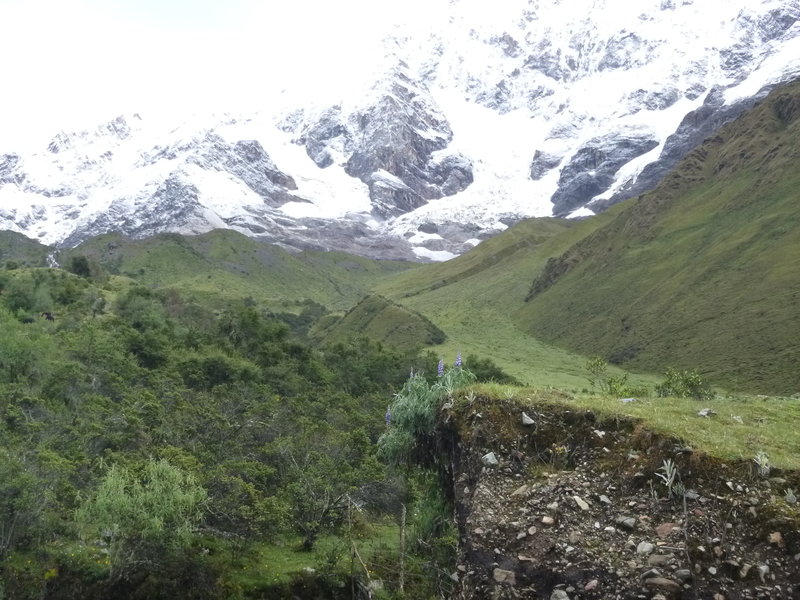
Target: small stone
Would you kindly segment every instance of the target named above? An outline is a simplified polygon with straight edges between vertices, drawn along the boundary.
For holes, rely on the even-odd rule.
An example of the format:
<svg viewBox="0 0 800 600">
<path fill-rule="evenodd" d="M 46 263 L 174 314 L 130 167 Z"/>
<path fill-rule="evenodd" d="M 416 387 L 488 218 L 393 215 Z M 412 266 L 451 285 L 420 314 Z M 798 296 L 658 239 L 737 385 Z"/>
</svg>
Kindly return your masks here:
<svg viewBox="0 0 800 600">
<path fill-rule="evenodd" d="M 692 575 L 690 569 L 679 569 L 674 572 L 675 577 L 676 577 L 682 581 L 686 582 L 692 580 Z"/>
<path fill-rule="evenodd" d="M 586 591 L 590 591 L 595 590 L 599 585 L 599 581 L 596 579 L 589 581 L 584 587 L 585 592 Z"/>
<path fill-rule="evenodd" d="M 525 495 L 528 491 L 529 488 L 528 485 L 522 485 L 514 491 L 511 495 L 512 497 Z"/>
<path fill-rule="evenodd" d="M 648 579 L 657 577 L 661 577 L 661 572 L 657 569 L 653 568 L 644 573 L 642 576 L 643 579 Z"/>
<path fill-rule="evenodd" d="M 506 584 L 512 586 L 516 585 L 515 572 L 498 568 L 493 569 L 493 577 L 496 582 L 502 584 Z"/>
<path fill-rule="evenodd" d="M 715 593 L 713 597 L 713 600 L 726 600 L 726 596 L 720 593 Z"/>
<path fill-rule="evenodd" d="M 644 584 L 648 587 L 653 588 L 672 594 L 678 594 L 681 590 L 681 585 L 673 580 L 662 577 L 653 577 L 645 580 Z"/>
<path fill-rule="evenodd" d="M 521 532 L 517 534 L 516 538 L 518 541 L 526 538 L 527 537 L 527 533 L 525 532 Z"/>
<path fill-rule="evenodd" d="M 641 541 L 636 549 L 637 554 L 642 555 L 648 555 L 652 553 L 655 549 L 655 545 L 651 543 L 646 541 Z"/>
<path fill-rule="evenodd" d="M 543 516 L 541 520 L 542 524 L 547 526 L 551 526 L 555 524 L 555 520 L 551 517 L 549 516 Z"/>
<path fill-rule="evenodd" d="M 699 410 L 698 415 L 702 417 L 709 417 L 717 414 L 716 412 L 709 408 L 704 408 L 704 409 Z"/>
<path fill-rule="evenodd" d="M 527 531 L 528 535 L 532 535 L 536 534 L 537 531 L 537 527 L 535 526 L 530 526 Z"/>
<path fill-rule="evenodd" d="M 632 517 L 618 517 L 615 521 L 616 525 L 620 526 L 625 529 L 630 530 L 635 529 L 636 524 L 636 520 Z"/>
<path fill-rule="evenodd" d="M 668 565 L 672 558 L 672 555 L 657 554 L 653 554 L 648 557 L 648 565 L 654 567 L 658 566 L 662 567 Z"/>
<path fill-rule="evenodd" d="M 573 496 L 573 499 L 582 511 L 588 511 L 590 508 L 589 504 L 585 501 L 579 496 Z"/>
<path fill-rule="evenodd" d="M 664 523 L 655 528 L 657 535 L 661 538 L 665 538 L 669 536 L 672 532 L 676 526 L 675 523 Z"/>
<path fill-rule="evenodd" d="M 523 555 L 518 555 L 518 560 L 521 562 L 535 562 L 534 558 Z"/>
<path fill-rule="evenodd" d="M 785 543 L 782 535 L 778 530 L 769 534 L 768 538 L 769 544 L 776 545 L 781 548 L 785 548 Z"/>
<path fill-rule="evenodd" d="M 766 583 L 766 575 L 768 575 L 770 570 L 768 566 L 764 564 L 762 564 L 757 567 L 757 571 L 760 579 L 762 583 Z"/>
<path fill-rule="evenodd" d="M 583 540 L 583 536 L 580 532 L 576 531 L 571 531 L 568 536 L 569 543 L 575 545 L 579 544 Z"/>
<path fill-rule="evenodd" d="M 601 502 L 607 505 L 611 505 L 612 503 L 610 499 L 605 495 L 600 495 L 599 499 L 600 501 Z"/>
<path fill-rule="evenodd" d="M 479 527 L 478 527 L 474 529 L 473 530 L 473 534 L 480 536 L 482 536 L 485 534 L 485 530 L 483 528 Z"/>
<path fill-rule="evenodd" d="M 559 506 L 558 502 L 553 502 L 547 505 L 547 509 L 551 511 L 554 511 L 558 510 Z"/>
<path fill-rule="evenodd" d="M 482 462 L 487 466 L 495 466 L 499 464 L 499 462 L 494 452 L 489 452 L 481 458 Z"/>
<path fill-rule="evenodd" d="M 712 566 L 708 568 L 708 573 L 713 576 L 716 576 L 717 572 L 717 568 Z"/>
<path fill-rule="evenodd" d="M 614 527 L 608 526 L 604 528 L 604 531 L 608 533 L 615 533 L 616 531 L 616 529 Z"/>
<path fill-rule="evenodd" d="M 522 412 L 522 424 L 526 426 L 531 426 L 535 424 L 535 421 L 528 415 L 524 412 Z"/>
<path fill-rule="evenodd" d="M 556 589 L 551 592 L 550 600 L 570 600 L 569 596 L 565 590 Z"/>
<path fill-rule="evenodd" d="M 619 400 L 621 403 L 626 404 L 635 402 L 637 400 L 634 398 L 623 398 Z"/>
<path fill-rule="evenodd" d="M 721 558 L 725 553 L 724 549 L 720 546 L 714 546 L 713 551 L 714 553 L 717 558 Z"/>
</svg>

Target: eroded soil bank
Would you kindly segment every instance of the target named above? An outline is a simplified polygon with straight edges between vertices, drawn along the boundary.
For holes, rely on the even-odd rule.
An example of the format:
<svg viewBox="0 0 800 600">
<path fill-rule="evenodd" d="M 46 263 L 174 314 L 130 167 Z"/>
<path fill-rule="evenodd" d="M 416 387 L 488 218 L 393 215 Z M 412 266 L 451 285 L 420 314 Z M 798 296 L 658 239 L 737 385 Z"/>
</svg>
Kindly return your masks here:
<svg viewBox="0 0 800 600">
<path fill-rule="evenodd" d="M 477 397 L 472 395 L 443 410 L 439 437 L 452 461 L 453 495 L 460 538 L 455 599 L 522 598 L 558 600 L 591 598 L 698 599 L 730 600 L 764 598 L 800 598 L 800 511 L 786 490 L 800 489 L 800 473 L 759 473 L 754 462 L 726 463 L 695 450 L 683 441 L 657 435 L 635 421 L 624 418 L 603 418 L 542 397 L 515 400 Z M 665 461 L 673 461 L 675 474 L 669 482 Z"/>
</svg>

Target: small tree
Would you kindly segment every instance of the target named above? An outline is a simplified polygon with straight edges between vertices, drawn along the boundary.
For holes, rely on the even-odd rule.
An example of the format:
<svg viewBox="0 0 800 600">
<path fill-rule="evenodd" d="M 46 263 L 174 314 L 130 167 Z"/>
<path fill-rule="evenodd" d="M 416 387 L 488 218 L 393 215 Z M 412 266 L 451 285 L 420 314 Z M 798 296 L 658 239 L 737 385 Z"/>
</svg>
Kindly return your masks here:
<svg viewBox="0 0 800 600">
<path fill-rule="evenodd" d="M 139 569 L 157 564 L 165 558 L 188 546 L 204 508 L 206 493 L 193 476 L 164 460 L 155 461 L 151 459 L 140 470 L 114 465 L 108 470 L 94 496 L 85 501 L 77 512 L 76 519 L 80 531 L 91 538 L 104 540 L 108 543 L 113 578 L 124 577 Z"/>
<path fill-rule="evenodd" d="M 608 366 L 606 361 L 600 357 L 594 357 L 587 360 L 586 367 L 589 372 L 588 381 L 593 388 L 598 385 L 601 391 L 607 391 L 607 372 Z"/>
</svg>

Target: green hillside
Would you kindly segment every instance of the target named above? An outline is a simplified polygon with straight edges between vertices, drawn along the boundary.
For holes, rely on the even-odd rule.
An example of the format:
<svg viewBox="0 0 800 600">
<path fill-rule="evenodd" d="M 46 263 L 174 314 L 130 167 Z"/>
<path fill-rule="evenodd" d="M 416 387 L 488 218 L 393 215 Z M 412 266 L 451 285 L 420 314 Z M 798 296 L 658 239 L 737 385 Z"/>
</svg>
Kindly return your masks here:
<svg viewBox="0 0 800 600">
<path fill-rule="evenodd" d="M 43 245 L 36 241 L 28 238 L 21 234 L 10 231 L 0 231 L 0 267 L 5 268 L 19 266 L 46 266 L 46 256 L 53 250 L 47 246 Z"/>
<path fill-rule="evenodd" d="M 72 256 L 85 256 L 112 274 L 126 276 L 155 288 L 176 288 L 223 304 L 232 299 L 249 297 L 268 307 L 285 310 L 310 299 L 337 310 L 348 309 L 370 291 L 375 282 L 386 276 L 419 266 L 412 263 L 393 261 L 378 261 L 335 252 L 315 252 L 290 253 L 276 246 L 257 241 L 230 230 L 216 230 L 203 235 L 187 236 L 164 234 L 141 240 L 131 240 L 116 234 L 98 236 L 63 254 L 61 262 L 67 265 Z"/>
<path fill-rule="evenodd" d="M 443 343 L 446 335 L 428 319 L 416 312 L 410 310 L 379 295 L 370 295 L 362 300 L 343 316 L 330 322 L 322 322 L 312 334 L 313 339 L 323 345 L 346 342 L 350 339 L 363 336 L 375 342 L 391 346 L 403 352 L 413 352 L 423 347 Z"/>
<path fill-rule="evenodd" d="M 588 354 L 599 354 L 628 368 L 653 371 L 669 366 L 698 369 L 714 381 L 733 389 L 789 394 L 800 391 L 800 345 L 796 344 L 800 323 L 800 172 L 796 169 L 800 156 L 800 83 L 778 90 L 742 118 L 725 127 L 692 152 L 657 188 L 619 208 L 613 219 L 540 268 L 529 271 L 532 284 L 525 305 L 517 312 L 515 321 L 534 336 Z"/>
</svg>

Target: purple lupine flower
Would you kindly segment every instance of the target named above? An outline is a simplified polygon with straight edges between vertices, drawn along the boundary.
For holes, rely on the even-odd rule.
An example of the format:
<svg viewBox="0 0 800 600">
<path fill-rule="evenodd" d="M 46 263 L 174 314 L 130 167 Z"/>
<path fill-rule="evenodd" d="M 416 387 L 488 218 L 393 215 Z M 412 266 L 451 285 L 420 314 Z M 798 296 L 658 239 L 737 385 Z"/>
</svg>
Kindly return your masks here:
<svg viewBox="0 0 800 600">
<path fill-rule="evenodd" d="M 439 377 L 442 377 L 444 374 L 444 360 L 440 359 L 438 363 L 437 372 Z"/>
<path fill-rule="evenodd" d="M 462 356 L 460 350 L 457 354 L 457 355 L 454 365 L 455 363 L 455 367 L 460 368 L 462 365 Z"/>
<path fill-rule="evenodd" d="M 392 417 L 390 407 L 387 407 L 387 412 L 386 410 L 385 417 L 386 424 L 388 427 L 391 423 L 391 419 Z"/>
</svg>

